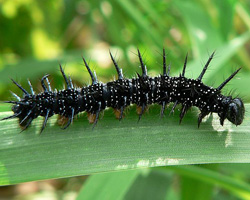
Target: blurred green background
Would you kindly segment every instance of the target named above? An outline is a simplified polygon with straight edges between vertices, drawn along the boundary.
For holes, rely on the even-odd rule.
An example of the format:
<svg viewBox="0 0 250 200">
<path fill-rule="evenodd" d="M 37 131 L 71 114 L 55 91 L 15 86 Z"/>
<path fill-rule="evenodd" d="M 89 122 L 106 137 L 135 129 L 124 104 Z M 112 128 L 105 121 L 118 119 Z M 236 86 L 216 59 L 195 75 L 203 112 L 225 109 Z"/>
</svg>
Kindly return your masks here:
<svg viewBox="0 0 250 200">
<path fill-rule="evenodd" d="M 171 75 L 178 75 L 182 68 L 185 55 L 189 55 L 187 70 L 187 77 L 197 77 L 210 54 L 216 49 L 215 57 L 204 79 L 206 84 L 216 86 L 238 68 L 242 67 L 241 71 L 228 85 L 223 92 L 226 94 L 230 92 L 243 98 L 245 102 L 250 102 L 250 41 L 250 1 L 222 0 L 192 0 L 188 1 L 174 0 L 157 1 L 149 0 L 109 0 L 105 1 L 63 0 L 45 0 L 41 1 L 21 0 L 0 0 L 0 100 L 6 100 L 10 98 L 10 90 L 20 94 L 17 88 L 11 83 L 10 78 L 14 78 L 26 88 L 28 87 L 27 78 L 31 81 L 37 92 L 41 91 L 39 80 L 45 74 L 51 74 L 52 88 L 63 89 L 63 81 L 58 69 L 61 62 L 67 72 L 78 86 L 88 84 L 90 80 L 81 60 L 81 55 L 90 61 L 90 65 L 97 73 L 99 79 L 104 82 L 111 80 L 115 77 L 116 73 L 109 57 L 109 49 L 114 54 L 127 77 L 132 77 L 140 70 L 136 50 L 137 46 L 141 51 L 150 75 L 155 76 L 162 72 L 162 47 L 168 52 L 167 63 L 172 65 Z M 1 191 L 8 198 L 26 199 L 44 195 L 56 199 L 74 199 L 81 187 L 82 183 L 84 184 L 80 194 L 86 199 L 225 199 L 250 198 L 244 191 L 249 189 L 248 181 L 250 177 L 248 164 L 218 164 L 214 165 L 195 166 L 188 168 L 177 168 L 173 167 L 93 175 L 85 181 L 86 177 L 58 180 L 47 182 L 33 183 L 33 189 L 25 193 L 25 185 L 2 187 Z M 226 186 L 230 182 L 236 182 L 236 187 Z M 242 183 L 241 187 L 237 187 L 238 180 Z M 200 170 L 202 174 L 195 174 Z"/>
</svg>

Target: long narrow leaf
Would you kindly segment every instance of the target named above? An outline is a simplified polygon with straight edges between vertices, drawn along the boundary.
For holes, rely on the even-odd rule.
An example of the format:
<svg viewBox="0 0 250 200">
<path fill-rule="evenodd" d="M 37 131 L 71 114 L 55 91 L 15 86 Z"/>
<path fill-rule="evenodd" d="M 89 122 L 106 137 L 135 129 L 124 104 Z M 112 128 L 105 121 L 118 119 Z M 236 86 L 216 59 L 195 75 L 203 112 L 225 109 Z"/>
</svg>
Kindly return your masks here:
<svg viewBox="0 0 250 200">
<path fill-rule="evenodd" d="M 104 117 L 98 123 L 94 130 L 87 120 L 85 115 L 80 117 L 74 121 L 74 124 L 65 130 L 60 129 L 56 124 L 56 117 L 51 118 L 45 130 L 40 136 L 39 134 L 43 118 L 35 119 L 31 127 L 26 131 L 19 134 L 20 130 L 18 126 L 17 120 L 0 121 L 0 185 L 16 184 L 22 182 L 47 179 L 73 176 L 90 174 L 100 172 L 158 166 L 191 164 L 206 163 L 245 163 L 250 162 L 250 123 L 249 125 L 250 112 L 247 112 L 243 125 L 236 127 L 227 121 L 223 128 L 219 124 L 219 120 L 211 118 L 204 122 L 198 130 L 197 125 L 197 114 L 196 110 L 190 111 L 184 119 L 181 125 L 179 125 L 179 112 L 174 113 L 174 117 L 166 115 L 167 116 L 160 120 L 160 107 L 156 106 L 152 106 L 148 112 L 143 117 L 139 123 L 137 123 L 138 117 L 135 113 L 135 108 L 130 109 L 125 118 L 120 122 L 114 118 L 112 109 L 105 111 Z M 0 114 L 0 118 L 5 117 L 11 114 L 10 112 L 4 112 Z M 246 110 L 250 110 L 250 105 L 246 104 Z"/>
<path fill-rule="evenodd" d="M 250 199 L 250 185 L 241 181 L 239 181 L 233 178 L 226 176 L 214 171 L 196 166 L 179 166 L 169 168 L 180 174 L 189 177 L 206 182 L 212 184 L 216 184 L 227 190 L 231 192 L 237 196 L 243 199 Z"/>
</svg>

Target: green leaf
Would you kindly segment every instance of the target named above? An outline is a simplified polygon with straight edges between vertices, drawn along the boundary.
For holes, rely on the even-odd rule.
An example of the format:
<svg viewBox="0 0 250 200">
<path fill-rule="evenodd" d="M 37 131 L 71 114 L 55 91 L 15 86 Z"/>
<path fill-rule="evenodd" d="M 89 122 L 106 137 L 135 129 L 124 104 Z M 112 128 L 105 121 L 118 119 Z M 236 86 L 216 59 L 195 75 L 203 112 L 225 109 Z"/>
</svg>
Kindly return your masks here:
<svg viewBox="0 0 250 200">
<path fill-rule="evenodd" d="M 164 169 L 171 169 L 178 173 L 182 175 L 211 184 L 215 184 L 227 190 L 237 196 L 243 199 L 250 199 L 250 185 L 244 182 L 235 179 L 228 176 L 222 175 L 221 173 L 217 172 L 211 170 L 196 166 L 178 166 L 176 167 L 172 167 Z"/>
<path fill-rule="evenodd" d="M 175 4 L 181 15 L 182 15 L 183 21 L 187 27 L 189 31 L 190 39 L 192 43 L 192 50 L 194 51 L 194 55 L 198 57 L 200 57 L 205 54 L 208 50 L 213 50 L 218 47 L 222 45 L 222 40 L 221 36 L 216 28 L 212 23 L 211 19 L 205 9 L 200 6 L 199 4 L 195 4 L 191 1 L 175 1 Z"/>
<path fill-rule="evenodd" d="M 117 199 L 115 200 L 123 199 L 130 187 L 134 182 L 135 179 L 141 174 L 142 174 L 142 170 L 131 170 L 129 171 L 113 173 L 106 173 L 94 175 L 91 176 L 84 185 L 77 198 L 77 200 L 85 199 L 86 200 L 100 199 L 104 200 Z"/>
<path fill-rule="evenodd" d="M 219 166 L 220 170 L 221 171 L 226 174 L 233 175 L 233 176 L 237 176 L 238 178 L 242 177 L 243 180 L 248 180 L 248 179 L 250 176 L 250 170 L 249 172 L 250 164 L 248 163 L 239 163 L 241 164 L 235 163 L 224 163 L 226 164 L 222 164 Z"/>
<path fill-rule="evenodd" d="M 214 2 L 216 7 L 217 7 L 218 15 L 215 19 L 219 21 L 219 27 L 218 27 L 225 40 L 227 39 L 230 34 L 230 33 L 234 31 L 233 24 L 233 20 L 235 8 L 235 6 L 237 2 L 236 0 L 227 0 L 225 1 L 216 1 Z M 228 23 L 225 23 L 226 22 Z"/>
<path fill-rule="evenodd" d="M 134 3 L 130 1 L 129 1 L 118 0 L 114 2 L 121 7 L 127 14 L 127 16 L 133 19 L 137 26 L 139 26 L 142 31 L 149 36 L 150 36 L 152 41 L 159 46 L 162 46 L 162 41 L 163 39 L 161 35 L 154 29 L 152 29 L 152 25 L 150 24 L 148 20 L 145 19 L 145 18 L 139 9 L 133 5 Z"/>
<path fill-rule="evenodd" d="M 89 178 L 83 186 L 77 198 L 78 199 L 92 199 L 103 199 L 101 200 L 109 199 L 107 200 L 114 199 L 118 200 L 121 199 L 142 199 L 146 200 L 149 199 L 160 200 L 165 199 L 167 193 L 169 193 L 171 189 L 172 173 L 167 172 L 163 174 L 164 173 L 154 170 L 144 169 L 142 170 L 133 170 L 118 172 L 106 173 L 93 175 L 89 177 Z M 173 195 L 174 194 L 168 194 L 169 196 L 171 195 L 171 199 L 176 199 L 177 194 Z"/>
<path fill-rule="evenodd" d="M 1 142 L 0 147 L 0 185 L 14 184 L 29 181 L 40 180 L 90 174 L 100 172 L 104 172 L 128 169 L 133 169 L 146 167 L 206 163 L 243 163 L 250 162 L 250 136 L 249 132 L 250 128 L 249 120 L 250 116 L 250 112 L 246 112 L 246 116 L 243 124 L 237 127 L 228 122 L 225 123 L 224 127 L 220 127 L 218 119 L 211 118 L 201 124 L 200 130 L 197 127 L 197 114 L 195 109 L 187 114 L 180 126 L 179 123 L 179 112 L 174 113 L 174 117 L 167 114 L 165 118 L 161 119 L 159 115 L 160 110 L 160 106 L 151 106 L 149 112 L 145 114 L 139 123 L 137 123 L 138 118 L 134 106 L 121 122 L 116 120 L 111 109 L 105 111 L 105 115 L 98 123 L 94 131 L 84 115 L 75 120 L 73 125 L 66 130 L 62 130 L 56 124 L 56 117 L 51 118 L 45 130 L 40 136 L 39 134 L 43 118 L 35 119 L 31 127 L 26 131 L 19 134 L 20 129 L 16 120 L 0 121 L 0 138 Z M 0 113 L 0 118 L 11 115 L 11 112 Z M 250 110 L 250 104 L 246 104 L 246 110 Z"/>
<path fill-rule="evenodd" d="M 172 194 L 172 190 L 173 182 L 172 184 L 173 173 L 165 173 L 164 175 L 158 171 L 154 170 L 151 170 L 150 173 L 146 174 L 140 174 L 131 186 L 124 199 L 130 200 L 131 199 L 135 199 L 152 200 L 152 199 L 156 200 L 160 200 L 165 199 L 166 196 L 170 196 L 171 194 L 171 199 L 177 199 L 178 194 L 177 192 L 173 193 Z"/>
<path fill-rule="evenodd" d="M 203 181 L 192 178 L 192 176 L 189 176 L 181 175 L 181 196 L 183 200 L 197 200 L 201 199 L 205 200 L 209 200 L 212 198 L 213 190 L 214 190 L 213 185 L 206 183 L 203 182 Z M 198 166 L 202 168 L 214 169 L 218 167 L 218 163 L 217 165 L 213 164 L 214 165 L 209 164 L 205 165 Z"/>
</svg>

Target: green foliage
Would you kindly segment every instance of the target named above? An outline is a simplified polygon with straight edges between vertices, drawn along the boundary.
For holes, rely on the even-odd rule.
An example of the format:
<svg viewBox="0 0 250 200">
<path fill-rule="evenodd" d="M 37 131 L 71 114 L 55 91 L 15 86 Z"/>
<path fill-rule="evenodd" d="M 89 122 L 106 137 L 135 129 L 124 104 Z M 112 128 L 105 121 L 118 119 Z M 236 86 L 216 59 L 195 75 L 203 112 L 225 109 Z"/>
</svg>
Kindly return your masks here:
<svg viewBox="0 0 250 200">
<path fill-rule="evenodd" d="M 173 171 L 182 176 L 182 179 L 186 181 L 182 186 L 183 190 L 190 189 L 180 197 L 183 199 L 211 199 L 212 191 L 211 186 L 215 184 L 228 191 L 232 192 L 232 194 L 241 199 L 250 199 L 250 185 L 243 182 L 222 174 L 210 169 L 216 167 L 213 165 L 208 166 L 187 166 L 169 167 L 147 170 L 136 170 L 124 172 L 111 173 L 94 175 L 90 177 L 82 189 L 79 194 L 78 199 L 151 199 L 159 200 L 166 199 L 180 199 L 179 193 L 170 189 L 174 184 L 170 182 L 174 175 L 169 171 Z M 98 193 L 94 191 L 99 191 Z"/>
<path fill-rule="evenodd" d="M 26 79 L 30 79 L 37 91 L 41 90 L 39 79 L 46 73 L 51 74 L 53 88 L 62 88 L 63 83 L 58 68 L 58 62 L 62 62 L 66 72 L 72 76 L 75 84 L 81 86 L 89 82 L 89 78 L 81 63 L 81 55 L 91 60 L 91 66 L 95 69 L 100 80 L 105 82 L 114 77 L 115 71 L 108 54 L 109 48 L 114 53 L 127 77 L 132 77 L 136 71 L 139 71 L 137 57 L 135 53 L 137 47 L 141 49 L 150 74 L 157 75 L 161 72 L 161 59 L 162 46 L 168 50 L 167 62 L 172 64 L 171 75 L 179 75 L 186 53 L 189 53 L 187 77 L 197 77 L 210 54 L 216 49 L 215 57 L 205 77 L 205 83 L 216 86 L 237 68 L 242 67 L 241 71 L 222 92 L 234 91 L 233 95 L 241 95 L 245 102 L 250 102 L 250 61 L 249 56 L 250 6 L 249 2 L 230 0 L 219 1 L 199 0 L 182 1 L 122 0 L 92 1 L 83 0 L 67 1 L 40 1 L 22 0 L 20 1 L 2 1 L 0 8 L 0 100 L 11 99 L 9 90 L 20 93 L 11 83 L 10 77 L 18 81 L 26 88 Z M 165 117 L 168 119 L 159 120 L 159 107 L 153 107 L 138 125 L 134 107 L 121 123 L 116 122 L 111 111 L 105 111 L 105 115 L 93 132 L 85 117 L 80 117 L 69 130 L 63 131 L 55 125 L 56 119 L 51 119 L 49 126 L 42 135 L 38 135 L 41 119 L 36 120 L 28 131 L 17 135 L 20 130 L 15 120 L 1 122 L 0 167 L 0 181 L 2 185 L 55 178 L 142 167 L 169 165 L 209 163 L 234 163 L 249 162 L 249 124 L 249 104 L 247 104 L 244 124 L 238 127 L 229 126 L 223 129 L 218 125 L 218 121 L 210 119 L 204 123 L 199 130 L 196 126 L 196 111 L 191 112 L 184 120 L 182 125 L 178 126 L 178 113 L 173 117 Z M 153 192 L 155 199 L 199 199 L 204 196 L 216 199 L 228 199 L 230 193 L 239 198 L 249 199 L 249 165 L 237 164 L 232 165 L 219 164 L 211 166 L 189 166 L 153 169 L 92 175 L 81 190 L 79 197 L 102 199 L 152 199 Z M 1 117 L 8 115 L 9 106 L 0 105 Z"/>
</svg>

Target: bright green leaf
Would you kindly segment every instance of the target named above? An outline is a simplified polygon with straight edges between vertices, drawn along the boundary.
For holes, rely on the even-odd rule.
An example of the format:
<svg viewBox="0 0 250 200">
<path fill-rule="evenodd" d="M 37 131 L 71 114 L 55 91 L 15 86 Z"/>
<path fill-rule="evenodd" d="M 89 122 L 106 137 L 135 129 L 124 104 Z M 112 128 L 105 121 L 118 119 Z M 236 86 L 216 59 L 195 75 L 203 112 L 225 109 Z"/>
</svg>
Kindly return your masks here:
<svg viewBox="0 0 250 200">
<path fill-rule="evenodd" d="M 208 120 L 201 125 L 200 129 L 197 128 L 197 116 L 195 111 L 188 113 L 180 126 L 177 111 L 174 116 L 167 116 L 161 120 L 159 115 L 160 109 L 158 106 L 152 106 L 147 114 L 137 123 L 138 117 L 135 113 L 135 108 L 131 109 L 122 122 L 115 120 L 112 110 L 106 110 L 103 118 L 98 123 L 94 130 L 92 130 L 92 125 L 89 125 L 84 115 L 75 120 L 73 125 L 66 130 L 62 130 L 55 123 L 55 118 L 50 119 L 45 131 L 39 136 L 39 133 L 42 122 L 41 118 L 35 120 L 31 127 L 26 131 L 19 134 L 20 130 L 16 120 L 1 121 L 0 148 L 0 158 L 1 166 L 0 179 L 1 185 L 14 184 L 22 182 L 90 174 L 99 172 L 112 171 L 145 167 L 206 163 L 242 163 L 250 162 L 250 145 L 249 122 L 250 112 L 246 112 L 246 116 L 243 124 L 236 127 L 227 121 L 222 129 L 217 118 Z M 0 118 L 12 114 L 10 113 L 1 113 Z M 250 105 L 246 104 L 246 110 L 250 110 Z"/>
</svg>

